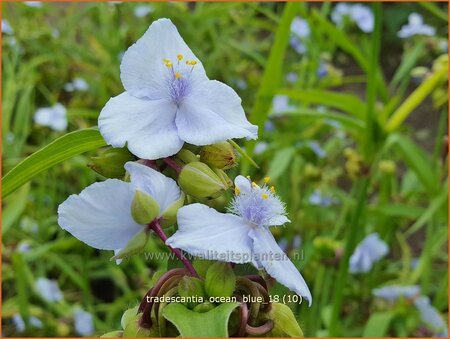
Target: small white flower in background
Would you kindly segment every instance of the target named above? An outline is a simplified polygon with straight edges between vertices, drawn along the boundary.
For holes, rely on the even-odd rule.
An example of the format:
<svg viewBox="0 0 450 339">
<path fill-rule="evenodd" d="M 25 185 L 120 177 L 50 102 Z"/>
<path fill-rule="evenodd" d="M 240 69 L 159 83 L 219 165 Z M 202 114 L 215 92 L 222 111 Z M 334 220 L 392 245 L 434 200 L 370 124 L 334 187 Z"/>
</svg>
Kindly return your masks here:
<svg viewBox="0 0 450 339">
<path fill-rule="evenodd" d="M 66 114 L 67 112 L 66 108 L 62 104 L 58 103 L 51 107 L 39 108 L 35 113 L 34 118 L 34 122 L 39 125 L 46 126 L 56 131 L 64 131 L 67 129 L 68 123 Z"/>
<path fill-rule="evenodd" d="M 74 311 L 74 325 L 76 333 L 81 336 L 91 336 L 94 332 L 94 325 L 93 318 L 92 314 L 88 312 L 78 308 Z"/>
<path fill-rule="evenodd" d="M 349 265 L 350 265 L 349 271 L 352 273 L 366 273 L 372 268 L 373 264 L 377 262 L 387 254 L 389 250 L 387 244 L 379 238 L 379 233 L 372 233 L 365 238 L 356 248 L 350 259 Z"/>
<path fill-rule="evenodd" d="M 363 32 L 368 33 L 372 32 L 374 27 L 374 17 L 372 12 L 370 8 L 364 5 L 360 4 L 338 3 L 334 8 L 331 14 L 331 19 L 337 26 L 341 27 L 345 24 L 345 19 L 355 23 Z"/>
<path fill-rule="evenodd" d="M 248 86 L 247 82 L 243 79 L 237 79 L 236 82 L 236 87 L 242 90 L 244 90 L 248 88 Z"/>
<path fill-rule="evenodd" d="M 38 278 L 35 283 L 35 287 L 39 295 L 41 295 L 43 299 L 44 299 L 49 302 L 57 302 L 62 300 L 63 299 L 63 295 L 57 283 L 57 281 L 44 278 Z"/>
<path fill-rule="evenodd" d="M 15 314 L 12 318 L 13 323 L 16 329 L 16 331 L 20 333 L 25 331 L 26 327 L 25 322 L 20 314 Z M 43 324 L 41 320 L 34 316 L 30 316 L 29 319 L 29 323 L 30 327 L 38 328 L 42 328 Z"/>
<path fill-rule="evenodd" d="M 41 8 L 43 5 L 41 1 L 25 1 L 24 4 L 30 7 L 37 8 Z"/>
<path fill-rule="evenodd" d="M 279 114 L 295 110 L 295 107 L 290 105 L 289 102 L 289 97 L 285 95 L 276 95 L 273 97 L 272 104 L 272 110 L 274 114 Z"/>
<path fill-rule="evenodd" d="M 145 17 L 149 14 L 154 11 L 154 7 L 151 5 L 139 5 L 134 8 L 134 15 L 139 18 L 141 18 Z"/>
<path fill-rule="evenodd" d="M 299 54 L 303 54 L 307 51 L 304 41 L 310 34 L 310 28 L 308 23 L 306 20 L 299 17 L 295 17 L 292 22 L 290 28 L 291 33 L 290 42 L 291 47 Z"/>
<path fill-rule="evenodd" d="M 287 82 L 292 83 L 293 83 L 297 82 L 298 78 L 298 74 L 294 72 L 290 72 L 286 75 L 286 78 Z"/>
<path fill-rule="evenodd" d="M 408 18 L 408 24 L 402 26 L 400 31 L 397 33 L 398 37 L 403 38 L 408 38 L 415 35 L 419 35 L 434 36 L 437 30 L 433 27 L 423 23 L 423 18 L 420 14 L 416 13 L 411 13 Z"/>
<path fill-rule="evenodd" d="M 72 81 L 66 84 L 65 83 L 64 89 L 69 92 L 78 91 L 86 91 L 89 89 L 89 85 L 84 79 L 80 78 L 74 78 Z"/>
<path fill-rule="evenodd" d="M 405 286 L 397 285 L 390 285 L 392 286 L 387 286 L 375 289 L 371 292 L 374 296 L 391 302 L 395 301 L 400 298 L 411 299 L 419 295 L 420 291 L 420 287 L 416 285 Z"/>
<path fill-rule="evenodd" d="M 311 141 L 307 143 L 309 144 L 308 145 L 312 151 L 316 154 L 317 157 L 321 158 L 325 158 L 326 156 L 326 151 L 315 141 Z"/>
<path fill-rule="evenodd" d="M 265 131 L 270 132 L 274 131 L 276 127 L 275 128 L 275 124 L 270 120 L 267 120 L 264 124 L 264 129 Z"/>
<path fill-rule="evenodd" d="M 184 197 L 175 181 L 144 165 L 133 162 L 127 162 L 124 167 L 130 175 L 130 183 L 115 179 L 109 179 L 103 182 L 97 182 L 87 187 L 78 195 L 72 195 L 58 207 L 58 222 L 61 227 L 83 242 L 94 248 L 106 250 L 113 250 L 117 253 L 137 234 L 144 229 L 145 225 L 138 224 L 131 215 L 131 206 L 137 190 L 150 196 L 158 203 L 160 210 L 158 218 L 162 216 L 164 212 L 180 201 Z"/>
<path fill-rule="evenodd" d="M 217 260 L 239 263 L 251 262 L 259 269 L 264 269 L 275 279 L 299 295 L 308 299 L 310 306 L 312 301 L 311 294 L 303 278 L 295 266 L 277 244 L 269 228 L 271 226 L 279 226 L 291 221 L 287 218 L 284 205 L 276 194 L 273 186 L 269 188 L 265 185 L 261 187 L 241 175 L 235 178 L 235 196 L 228 213 L 219 213 L 214 209 L 202 204 L 196 203 L 185 206 L 178 210 L 178 230 L 165 242 L 170 246 L 184 250 L 193 255 L 199 256 L 204 259 Z M 268 183 L 269 177 L 264 181 Z"/>
<path fill-rule="evenodd" d="M 26 241 L 23 241 L 19 243 L 17 247 L 17 251 L 22 253 L 26 253 L 30 251 L 31 247 L 30 243 Z"/>
<path fill-rule="evenodd" d="M 267 150 L 268 146 L 268 143 L 263 141 L 261 141 L 256 143 L 253 153 L 256 155 L 262 154 L 263 153 Z"/>
<path fill-rule="evenodd" d="M 10 25 L 8 20 L 4 19 L 2 19 L 1 29 L 2 33 L 6 34 L 11 35 L 14 33 L 12 27 Z"/>
<path fill-rule="evenodd" d="M 421 320 L 439 337 L 448 337 L 448 326 L 445 322 L 443 318 L 437 309 L 431 305 L 430 301 L 431 300 L 427 297 L 422 296 L 414 300 L 415 305 L 418 310 L 420 314 Z"/>
<path fill-rule="evenodd" d="M 247 120 L 239 97 L 232 88 L 218 81 L 209 80 L 201 63 L 186 44 L 171 21 L 167 19 L 159 19 L 153 23 L 142 37 L 125 52 L 121 64 L 121 79 L 126 91 L 108 101 L 100 114 L 98 123 L 100 131 L 106 142 L 114 147 L 123 147 L 126 143 L 129 150 L 135 155 L 144 159 L 157 159 L 170 156 L 178 152 L 185 142 L 199 146 L 211 144 L 233 138 L 257 138 L 257 126 L 250 124 Z"/>
<path fill-rule="evenodd" d="M 323 196 L 323 195 L 319 189 L 317 189 L 310 195 L 309 200 L 309 202 L 311 205 L 315 205 L 324 207 L 328 207 L 332 205 L 334 202 L 334 201 L 331 197 L 325 196 Z"/>
</svg>

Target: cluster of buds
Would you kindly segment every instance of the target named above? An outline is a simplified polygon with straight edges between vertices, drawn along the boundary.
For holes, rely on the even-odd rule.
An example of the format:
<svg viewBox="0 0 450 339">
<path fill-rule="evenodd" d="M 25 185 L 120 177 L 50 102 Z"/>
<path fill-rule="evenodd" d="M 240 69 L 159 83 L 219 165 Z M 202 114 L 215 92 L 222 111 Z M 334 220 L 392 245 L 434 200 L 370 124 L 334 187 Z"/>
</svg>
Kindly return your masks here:
<svg viewBox="0 0 450 339">
<path fill-rule="evenodd" d="M 361 155 L 357 153 L 357 151 L 351 148 L 346 148 L 344 151 L 344 155 L 346 158 L 345 168 L 350 178 L 354 179 L 358 178 L 361 174 L 362 168 L 362 159 Z"/>
<path fill-rule="evenodd" d="M 181 303 L 185 308 L 197 313 L 205 313 L 211 311 L 224 303 L 232 301 L 236 302 L 237 306 L 231 314 L 228 321 L 229 337 L 262 336 L 276 337 L 283 336 L 299 337 L 303 335 L 292 311 L 288 306 L 280 303 L 271 302 L 266 282 L 262 277 L 256 275 L 236 276 L 233 269 L 229 263 L 198 260 L 194 264 L 199 274 L 197 277 L 193 276 L 186 270 L 182 268 L 175 268 L 162 275 L 144 297 L 139 306 L 130 309 L 125 312 L 121 322 L 123 330 L 107 333 L 102 337 L 156 337 L 175 336 L 179 335 L 177 328 L 164 317 L 164 308 L 172 302 L 161 302 L 157 300 L 188 300 Z"/>
</svg>

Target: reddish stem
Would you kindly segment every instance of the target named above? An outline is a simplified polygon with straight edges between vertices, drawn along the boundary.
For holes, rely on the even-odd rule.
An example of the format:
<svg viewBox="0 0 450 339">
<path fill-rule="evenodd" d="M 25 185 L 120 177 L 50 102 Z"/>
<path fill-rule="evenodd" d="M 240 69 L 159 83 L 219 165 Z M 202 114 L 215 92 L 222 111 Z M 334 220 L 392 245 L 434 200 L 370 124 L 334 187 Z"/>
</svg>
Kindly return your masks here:
<svg viewBox="0 0 450 339">
<path fill-rule="evenodd" d="M 182 262 L 191 275 L 195 277 L 199 277 L 192 264 L 183 254 L 180 249 L 173 248 L 170 246 L 166 244 L 166 245 L 170 250 L 170 251 L 176 255 L 178 259 Z M 153 230 L 161 240 L 165 243 L 168 238 L 161 226 L 158 219 L 156 219 L 149 224 L 149 228 Z"/>
<path fill-rule="evenodd" d="M 169 157 L 165 158 L 163 160 L 167 165 L 173 169 L 179 174 L 181 172 L 182 168 L 176 161 Z"/>
</svg>

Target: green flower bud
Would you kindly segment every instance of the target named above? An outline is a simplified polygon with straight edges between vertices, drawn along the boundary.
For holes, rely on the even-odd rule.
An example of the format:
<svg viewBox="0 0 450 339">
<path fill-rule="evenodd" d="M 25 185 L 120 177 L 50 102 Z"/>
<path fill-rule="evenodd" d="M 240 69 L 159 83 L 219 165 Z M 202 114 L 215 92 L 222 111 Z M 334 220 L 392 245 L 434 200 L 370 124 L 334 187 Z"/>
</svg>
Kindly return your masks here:
<svg viewBox="0 0 450 339">
<path fill-rule="evenodd" d="M 129 161 L 134 161 L 134 156 L 125 148 L 109 148 L 97 157 L 91 157 L 91 161 L 88 165 L 89 167 L 101 175 L 108 178 L 123 178 L 125 174 L 124 164 Z"/>
<path fill-rule="evenodd" d="M 118 253 L 110 259 L 112 260 L 124 259 L 134 255 L 142 252 L 146 245 L 148 241 L 149 237 L 147 230 L 143 228 L 143 229 L 132 238 L 123 249 L 121 249 L 119 253 Z"/>
<path fill-rule="evenodd" d="M 390 160 L 383 160 L 379 162 L 379 169 L 382 173 L 390 175 L 395 174 L 396 170 L 396 163 Z"/>
<path fill-rule="evenodd" d="M 135 307 L 127 310 L 123 313 L 121 320 L 121 327 L 124 329 L 128 324 L 130 322 L 135 319 L 137 314 L 138 314 L 138 306 Z"/>
<path fill-rule="evenodd" d="M 264 336 L 268 337 L 303 337 L 303 332 L 296 320 L 296 318 L 292 311 L 287 305 L 280 303 L 272 303 L 272 307 L 268 314 L 264 316 L 267 320 L 271 319 L 274 323 L 273 329 Z"/>
<path fill-rule="evenodd" d="M 154 198 L 147 194 L 137 189 L 131 206 L 131 214 L 135 222 L 139 224 L 145 225 L 149 223 L 158 217 L 160 211 L 160 207 L 158 203 Z"/>
<path fill-rule="evenodd" d="M 119 331 L 120 330 L 116 331 L 112 331 L 104 334 L 99 338 L 122 338 L 123 336 L 123 331 Z"/>
<path fill-rule="evenodd" d="M 208 197 L 215 198 L 221 195 L 227 188 L 222 181 L 213 171 L 209 166 L 201 162 L 192 162 L 184 166 L 179 176 L 179 183 L 184 192 L 197 198 L 206 198 Z"/>
<path fill-rule="evenodd" d="M 178 288 L 178 294 L 182 297 L 192 297 L 203 298 L 205 297 L 204 286 L 203 282 L 199 279 L 194 277 L 185 276 L 179 281 Z M 186 302 L 186 306 L 191 309 L 195 307 L 199 303 L 193 302 Z"/>
<path fill-rule="evenodd" d="M 206 277 L 206 273 L 210 266 L 216 262 L 212 260 L 208 260 L 196 258 L 193 261 L 193 265 L 196 272 L 202 277 Z"/>
<path fill-rule="evenodd" d="M 187 164 L 193 162 L 198 162 L 200 161 L 199 157 L 189 150 L 185 149 L 181 149 L 177 154 L 177 157 L 185 163 Z"/>
<path fill-rule="evenodd" d="M 205 290 L 208 296 L 213 297 L 229 297 L 233 294 L 235 287 L 236 282 L 236 278 L 234 272 L 228 263 L 222 262 L 217 262 L 211 265 L 207 271 L 205 281 Z"/>
<path fill-rule="evenodd" d="M 211 145 L 203 146 L 200 152 L 200 160 L 205 163 L 213 167 L 220 169 L 225 170 L 229 169 L 233 167 L 237 164 L 237 159 L 235 151 L 232 145 L 226 141 L 224 141 Z"/>
<path fill-rule="evenodd" d="M 130 318 L 127 324 L 124 329 L 123 333 L 123 337 L 126 338 L 130 338 L 159 337 L 159 334 L 157 329 L 147 329 L 140 326 L 139 323 L 142 314 L 138 314 Z"/>
<path fill-rule="evenodd" d="M 160 221 L 162 226 L 164 227 L 168 227 L 173 225 L 176 221 L 177 212 L 179 208 L 181 208 L 184 204 L 185 200 L 185 196 L 184 192 L 181 192 L 180 198 L 169 206 L 163 213 L 162 215 L 162 219 Z"/>
<path fill-rule="evenodd" d="M 198 305 L 194 307 L 193 311 L 199 313 L 205 313 L 215 308 L 215 305 L 213 303 L 207 302 L 203 302 L 205 303 L 198 304 Z"/>
<path fill-rule="evenodd" d="M 224 185 L 228 188 L 233 186 L 233 182 L 232 181 L 225 172 L 224 170 L 216 168 L 212 168 L 213 170 L 216 174 L 221 180 Z"/>
</svg>

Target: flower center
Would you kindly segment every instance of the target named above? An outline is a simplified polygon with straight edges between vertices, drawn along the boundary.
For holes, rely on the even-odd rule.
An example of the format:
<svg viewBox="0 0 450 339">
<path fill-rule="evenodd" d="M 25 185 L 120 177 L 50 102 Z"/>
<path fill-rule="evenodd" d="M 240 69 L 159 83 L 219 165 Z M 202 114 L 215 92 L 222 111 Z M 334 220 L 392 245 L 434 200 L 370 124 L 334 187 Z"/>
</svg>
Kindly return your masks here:
<svg viewBox="0 0 450 339">
<path fill-rule="evenodd" d="M 190 90 L 190 82 L 189 80 L 193 70 L 198 61 L 194 60 L 187 60 L 183 62 L 183 58 L 184 58 L 182 54 L 178 54 L 176 63 L 174 64 L 170 59 L 166 58 L 163 59 L 163 62 L 168 71 L 168 78 L 167 83 L 169 91 L 170 96 L 175 103 L 179 105 L 182 99 L 189 94 Z"/>
<path fill-rule="evenodd" d="M 270 221 L 275 217 L 279 215 L 284 215 L 285 213 L 284 207 L 277 195 L 275 193 L 275 189 L 273 186 L 269 187 L 267 185 L 270 179 L 265 177 L 263 186 L 258 185 L 254 182 L 251 183 L 251 191 L 241 192 L 237 186 L 235 189 L 235 196 L 229 209 L 230 212 L 240 216 L 252 224 L 259 227 L 270 226 Z"/>
</svg>

